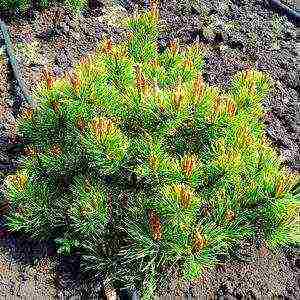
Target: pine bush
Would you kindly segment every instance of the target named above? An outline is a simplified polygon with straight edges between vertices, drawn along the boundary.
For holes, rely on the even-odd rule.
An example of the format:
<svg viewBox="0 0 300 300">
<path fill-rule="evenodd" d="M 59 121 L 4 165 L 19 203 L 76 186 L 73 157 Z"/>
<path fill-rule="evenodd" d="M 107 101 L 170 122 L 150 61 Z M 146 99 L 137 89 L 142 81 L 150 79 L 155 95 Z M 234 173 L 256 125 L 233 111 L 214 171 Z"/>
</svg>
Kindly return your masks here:
<svg viewBox="0 0 300 300">
<path fill-rule="evenodd" d="M 36 93 L 36 106 L 24 112 L 18 121 L 18 130 L 27 145 L 22 167 L 6 179 L 6 197 L 11 207 L 6 219 L 10 230 L 23 232 L 35 238 L 57 240 L 60 253 L 71 254 L 76 248 L 83 256 L 82 268 L 89 271 L 104 272 L 107 281 L 144 285 L 147 294 L 153 294 L 162 269 L 177 264 L 185 281 L 199 278 L 206 268 L 214 267 L 221 254 L 229 255 L 231 248 L 245 238 L 255 237 L 261 232 L 269 247 L 273 248 L 292 242 L 299 242 L 295 224 L 299 210 L 299 198 L 293 188 L 300 178 L 284 169 L 278 156 L 265 135 L 265 127 L 262 121 L 264 113 L 261 103 L 272 87 L 272 82 L 268 75 L 253 69 L 240 72 L 234 77 L 230 89 L 225 93 L 205 83 L 202 76 L 204 64 L 202 48 L 196 44 L 187 48 L 182 47 L 174 40 L 162 54 L 157 50 L 159 16 L 156 4 L 152 3 L 151 10 L 130 20 L 127 41 L 116 45 L 109 39 L 105 39 L 94 55 L 83 59 L 74 71 L 57 80 L 50 71 L 45 73 L 45 81 Z"/>
</svg>

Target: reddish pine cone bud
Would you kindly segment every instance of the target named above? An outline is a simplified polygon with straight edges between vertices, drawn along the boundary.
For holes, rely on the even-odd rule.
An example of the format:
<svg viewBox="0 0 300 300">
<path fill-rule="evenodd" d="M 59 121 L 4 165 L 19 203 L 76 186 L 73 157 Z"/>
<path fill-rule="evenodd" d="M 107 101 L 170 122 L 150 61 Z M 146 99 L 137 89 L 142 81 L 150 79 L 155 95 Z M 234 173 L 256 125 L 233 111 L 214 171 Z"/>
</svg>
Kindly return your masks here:
<svg viewBox="0 0 300 300">
<path fill-rule="evenodd" d="M 283 179 L 282 179 L 277 183 L 276 188 L 276 197 L 281 197 L 284 193 L 286 188 L 285 183 Z"/>
<path fill-rule="evenodd" d="M 51 103 L 51 105 L 52 109 L 56 112 L 58 112 L 60 106 L 59 102 L 55 101 Z"/>
<path fill-rule="evenodd" d="M 58 145 L 52 145 L 54 146 L 50 149 L 50 153 L 55 156 L 57 157 L 61 155 L 62 154 L 62 150 L 60 146 Z"/>
<path fill-rule="evenodd" d="M 43 75 L 45 82 L 46 80 L 47 87 L 48 89 L 52 89 L 54 84 L 55 78 L 54 74 L 53 74 L 52 70 L 46 69 L 44 69 L 43 71 Z"/>
<path fill-rule="evenodd" d="M 182 189 L 181 188 L 180 196 L 181 200 L 181 204 L 183 208 L 187 208 L 189 207 L 191 203 L 192 193 L 189 191 Z"/>
<path fill-rule="evenodd" d="M 80 63 L 81 65 L 85 65 L 89 62 L 88 61 L 87 57 L 81 57 L 80 59 Z"/>
<path fill-rule="evenodd" d="M 236 112 L 237 109 L 235 104 L 231 102 L 232 103 L 228 103 L 227 106 L 227 111 L 230 117 L 231 117 L 235 116 Z"/>
<path fill-rule="evenodd" d="M 150 0 L 150 8 L 151 16 L 156 19 L 160 18 L 159 17 L 158 2 L 160 1 L 156 0 Z"/>
<path fill-rule="evenodd" d="M 149 62 L 150 65 L 154 68 L 159 68 L 160 66 L 159 61 L 156 59 L 151 59 Z"/>
<path fill-rule="evenodd" d="M 146 81 L 144 76 L 139 65 L 137 65 L 136 64 L 135 69 L 136 85 L 139 91 L 144 91 L 144 90 L 146 86 Z"/>
<path fill-rule="evenodd" d="M 93 130 L 94 130 L 97 137 L 100 138 L 105 134 L 111 132 L 113 128 L 113 125 L 112 120 L 108 119 L 104 119 L 98 118 L 93 121 L 92 126 Z"/>
<path fill-rule="evenodd" d="M 190 206 L 193 194 L 193 192 L 188 190 L 182 185 L 178 184 L 173 187 L 174 189 L 174 191 L 179 198 L 181 203 L 182 207 L 187 208 Z"/>
<path fill-rule="evenodd" d="M 80 89 L 81 83 L 79 76 L 74 72 L 67 74 L 69 75 L 69 79 L 73 87 L 76 91 L 77 93 Z"/>
<path fill-rule="evenodd" d="M 204 247 L 206 245 L 206 241 L 203 235 L 199 229 L 198 229 L 195 234 L 194 239 L 194 251 L 197 252 L 201 251 Z"/>
<path fill-rule="evenodd" d="M 132 40 L 134 36 L 133 32 L 128 32 L 127 37 L 128 35 L 128 40 L 131 41 Z"/>
<path fill-rule="evenodd" d="M 77 119 L 77 121 L 76 125 L 78 129 L 79 129 L 82 133 L 85 127 L 85 124 L 83 119 L 80 117 Z"/>
<path fill-rule="evenodd" d="M 149 224 L 152 235 L 154 240 L 161 240 L 162 238 L 162 230 L 160 220 L 156 213 L 151 209 L 149 211 Z"/>
<path fill-rule="evenodd" d="M 183 91 L 181 83 L 181 79 L 179 76 L 179 82 L 174 95 L 173 98 L 173 102 L 175 106 L 176 109 L 179 109 L 183 99 Z"/>
<path fill-rule="evenodd" d="M 182 167 L 184 172 L 185 172 L 187 176 L 191 176 L 193 170 L 197 163 L 197 159 L 195 155 L 189 155 L 191 156 L 186 156 L 183 161 Z"/>
<path fill-rule="evenodd" d="M 37 150 L 33 147 L 31 146 L 27 146 L 26 148 L 25 146 L 24 153 L 26 156 L 35 156 L 37 154 Z"/>
<path fill-rule="evenodd" d="M 247 81 L 251 81 L 253 73 L 252 68 L 253 67 L 249 64 L 248 63 L 245 67 L 245 72 L 244 79 Z"/>
<path fill-rule="evenodd" d="M 136 84 L 139 90 L 143 90 L 145 88 L 146 84 L 146 82 L 143 74 L 142 73 L 140 77 L 136 82 Z"/>
<path fill-rule="evenodd" d="M 178 47 L 179 49 L 178 45 L 177 40 L 173 40 L 172 42 L 171 40 L 169 47 L 172 54 L 174 55 L 178 53 Z"/>
<path fill-rule="evenodd" d="M 191 69 L 193 66 L 193 61 L 190 59 L 186 59 L 183 63 L 185 68 L 187 69 Z"/>
<path fill-rule="evenodd" d="M 105 54 L 111 54 L 112 52 L 112 41 L 109 37 L 108 39 L 106 39 L 103 45 L 102 50 Z"/>
<path fill-rule="evenodd" d="M 194 94 L 197 100 L 198 99 L 203 95 L 204 86 L 204 82 L 203 79 L 202 74 L 199 74 L 197 77 L 196 81 L 194 83 Z"/>
<path fill-rule="evenodd" d="M 21 118 L 28 120 L 31 120 L 33 116 L 33 110 L 34 109 L 30 108 L 26 110 L 22 113 Z"/>
<path fill-rule="evenodd" d="M 270 253 L 267 247 L 263 246 L 259 249 L 259 255 L 263 257 L 267 257 L 269 254 Z"/>
<path fill-rule="evenodd" d="M 92 60 L 90 55 L 86 55 L 88 56 L 81 57 L 80 60 L 80 64 L 84 66 L 87 65 L 89 65 L 91 63 L 91 59 Z"/>
<path fill-rule="evenodd" d="M 214 112 L 217 113 L 220 111 L 221 101 L 222 100 L 221 96 L 219 96 L 214 99 L 213 109 L 214 107 Z"/>
<path fill-rule="evenodd" d="M 233 221 L 235 218 L 236 217 L 234 211 L 230 210 L 228 210 L 225 215 L 226 220 L 229 221 Z"/>
</svg>

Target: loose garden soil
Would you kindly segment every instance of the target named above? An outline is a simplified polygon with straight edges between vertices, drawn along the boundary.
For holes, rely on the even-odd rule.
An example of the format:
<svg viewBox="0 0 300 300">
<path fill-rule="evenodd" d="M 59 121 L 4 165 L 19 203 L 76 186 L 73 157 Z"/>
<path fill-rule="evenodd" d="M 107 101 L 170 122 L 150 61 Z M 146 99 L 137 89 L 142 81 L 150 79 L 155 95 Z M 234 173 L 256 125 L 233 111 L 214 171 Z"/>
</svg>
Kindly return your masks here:
<svg viewBox="0 0 300 300">
<path fill-rule="evenodd" d="M 269 73 L 275 81 L 274 89 L 264 103 L 265 108 L 270 112 L 266 115 L 267 133 L 277 148 L 285 164 L 293 171 L 300 171 L 299 92 L 299 71 L 297 67 L 297 51 L 299 45 L 295 26 L 285 18 L 272 11 L 265 1 L 245 0 L 238 1 L 230 0 L 217 1 L 211 0 L 185 1 L 166 0 L 161 2 L 162 33 L 160 39 L 160 46 L 163 51 L 171 39 L 176 38 L 183 44 L 190 44 L 198 40 L 207 50 L 206 62 L 204 75 L 207 82 L 226 89 L 233 75 L 238 71 L 250 65 Z M 103 35 L 109 35 L 116 43 L 125 36 L 120 21 L 121 17 L 132 13 L 136 4 L 142 8 L 149 1 L 120 1 L 120 5 L 111 6 L 111 1 L 106 1 L 104 6 L 98 1 L 98 5 L 81 16 L 75 18 L 61 7 L 54 7 L 40 12 L 34 11 L 30 19 L 7 20 L 15 51 L 27 91 L 31 96 L 41 77 L 43 67 L 51 67 L 57 76 L 61 76 L 79 62 L 80 58 L 94 52 Z M 273 299 L 296 299 L 300 297 L 299 270 L 299 249 L 287 247 L 272 254 L 256 241 L 245 241 L 239 251 L 239 259 L 226 261 L 215 269 L 207 272 L 197 283 L 181 284 L 177 279 L 175 269 L 168 285 L 160 288 L 158 294 L 162 296 L 184 296 L 211 297 L 207 299 Z M 0 298 L 13 299 L 20 297 L 24 299 L 65 299 L 74 295 L 74 299 L 100 299 L 99 280 L 85 280 L 76 267 L 79 263 L 77 256 L 66 259 L 53 257 L 53 244 L 36 242 L 16 235 L 5 235 L 5 231 L 1 231 L 0 248 Z M 13 149 L 9 150 L 2 145 L 15 142 L 15 82 L 12 81 L 5 54 L 0 52 L 0 166 L 5 166 L 11 162 L 16 163 L 18 159 Z M 295 1 L 283 1 L 291 7 L 295 7 Z M 0 171 L 0 183 L 6 172 Z"/>
</svg>

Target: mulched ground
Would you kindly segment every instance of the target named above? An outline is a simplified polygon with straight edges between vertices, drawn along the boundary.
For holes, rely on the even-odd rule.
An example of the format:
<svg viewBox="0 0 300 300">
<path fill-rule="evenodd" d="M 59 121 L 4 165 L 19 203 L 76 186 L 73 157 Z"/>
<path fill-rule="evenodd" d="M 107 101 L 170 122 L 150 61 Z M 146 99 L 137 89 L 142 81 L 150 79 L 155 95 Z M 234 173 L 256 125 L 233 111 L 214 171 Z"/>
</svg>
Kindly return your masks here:
<svg viewBox="0 0 300 300">
<path fill-rule="evenodd" d="M 172 270 L 172 275 L 165 286 L 159 289 L 158 293 L 160 297 L 175 296 L 183 297 L 189 295 L 198 299 L 287 299 L 294 300 L 298 299 L 300 294 L 299 281 L 299 269 L 296 268 L 294 258 L 296 252 L 299 257 L 299 249 L 287 248 L 283 251 L 270 252 L 264 247 L 257 248 L 254 241 L 246 241 L 241 244 L 238 255 L 230 260 L 225 260 L 214 269 L 206 271 L 200 279 L 190 283 L 182 283 L 176 279 L 178 275 L 178 270 Z M 287 258 L 289 252 L 293 253 L 291 257 Z"/>
<path fill-rule="evenodd" d="M 297 1 L 295 0 L 281 0 L 281 3 L 287 6 L 292 9 L 297 9 Z"/>
<path fill-rule="evenodd" d="M 52 253 L 47 253 L 47 249 L 44 243 L 32 243 L 29 247 L 27 239 L 17 238 L 11 236 L 3 237 L 0 240 L 0 299 L 17 299 L 21 296 L 21 299 L 42 299 L 38 297 L 42 297 L 45 299 L 55 299 L 56 292 L 55 281 L 55 272 L 56 258 L 45 255 Z"/>
<path fill-rule="evenodd" d="M 266 1 L 244 0 L 237 1 L 229 0 L 218 1 L 212 0 L 197 0 L 193 6 L 189 1 L 163 0 L 161 4 L 161 15 L 164 27 L 160 40 L 161 47 L 165 47 L 171 39 L 177 38 L 183 43 L 189 44 L 197 40 L 208 47 L 205 75 L 207 82 L 227 88 L 233 74 L 242 69 L 248 64 L 270 73 L 276 83 L 273 91 L 265 102 L 266 109 L 270 110 L 266 120 L 268 134 L 278 149 L 286 165 L 295 170 L 300 170 L 299 159 L 299 131 L 297 131 L 297 113 L 299 117 L 299 73 L 296 67 L 296 29 L 294 25 L 268 8 Z M 93 51 L 103 35 L 110 35 L 116 42 L 122 39 L 124 31 L 119 23 L 120 17 L 132 12 L 135 5 L 144 6 L 148 1 L 125 1 L 119 1 L 123 6 L 114 5 L 113 7 L 99 5 L 97 9 L 88 11 L 79 18 L 75 18 L 61 7 L 53 7 L 43 12 L 33 12 L 33 18 L 16 20 L 9 23 L 9 29 L 28 93 L 31 94 L 41 78 L 41 72 L 44 67 L 51 67 L 58 76 L 71 69 L 81 57 Z M 247 294 L 252 299 L 266 299 L 272 295 L 278 299 L 297 299 L 299 295 L 299 271 L 294 260 L 299 256 L 299 250 L 286 248 L 274 253 L 262 253 L 250 241 L 241 255 L 250 261 L 235 260 L 205 274 L 201 281 L 185 286 L 176 285 L 176 275 L 168 288 L 159 290 L 161 295 L 211 295 L 211 299 L 240 299 Z M 32 299 L 37 290 L 47 299 L 65 299 L 74 295 L 74 299 L 92 299 L 99 296 L 99 280 L 84 281 L 72 266 L 79 265 L 75 258 L 66 259 L 51 257 L 47 251 L 50 246 L 46 243 L 33 243 L 24 238 L 7 237 L 0 239 L 0 271 L 0 297 L 6 295 L 8 299 L 16 299 L 18 292 L 25 299 Z M 6 58 L 0 54 L 0 164 L 15 159 L 1 146 L 8 138 L 13 140 L 14 125 L 13 92 L 14 84 L 9 77 Z M 33 251 L 36 251 L 36 261 L 29 260 Z M 295 1 L 286 1 L 290 7 L 295 7 Z"/>
</svg>

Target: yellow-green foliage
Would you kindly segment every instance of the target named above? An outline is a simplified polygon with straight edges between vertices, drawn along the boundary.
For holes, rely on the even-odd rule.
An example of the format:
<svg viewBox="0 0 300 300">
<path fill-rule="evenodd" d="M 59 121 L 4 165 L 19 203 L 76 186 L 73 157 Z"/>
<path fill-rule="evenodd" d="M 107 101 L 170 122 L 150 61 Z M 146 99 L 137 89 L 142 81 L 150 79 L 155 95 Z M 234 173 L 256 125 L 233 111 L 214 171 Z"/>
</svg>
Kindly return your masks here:
<svg viewBox="0 0 300 300">
<path fill-rule="evenodd" d="M 130 21 L 128 41 L 114 46 L 109 39 L 103 41 L 95 55 L 82 60 L 73 73 L 55 81 L 51 74 L 46 74 L 46 80 L 37 93 L 38 107 L 24 114 L 19 121 L 18 129 L 28 144 L 22 172 L 7 179 L 7 197 L 14 208 L 8 218 L 8 225 L 13 230 L 22 230 L 34 236 L 64 238 L 69 250 L 71 238 L 84 254 L 86 268 L 104 271 L 108 278 L 129 282 L 147 275 L 152 288 L 161 268 L 176 263 L 181 267 L 183 277 L 189 281 L 200 276 L 204 269 L 216 263 L 220 254 L 227 254 L 233 245 L 246 237 L 255 237 L 259 230 L 263 231 L 270 248 L 295 240 L 290 230 L 300 203 L 291 190 L 298 178 L 282 169 L 279 158 L 265 136 L 262 120 L 264 113 L 261 103 L 271 87 L 271 80 L 267 75 L 255 70 L 248 70 L 236 74 L 229 90 L 225 93 L 204 83 L 202 76 L 203 56 L 201 47 L 197 44 L 183 51 L 175 41 L 163 54 L 156 50 L 158 12 L 154 7 L 151 11 Z"/>
</svg>

